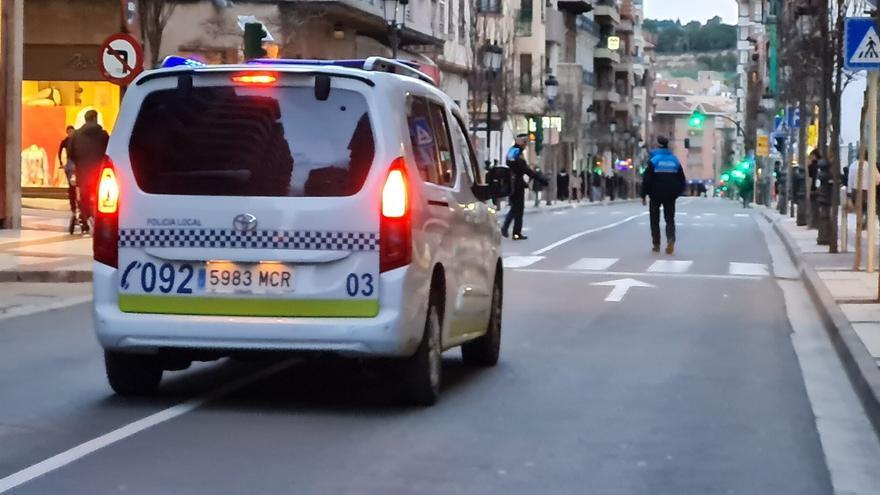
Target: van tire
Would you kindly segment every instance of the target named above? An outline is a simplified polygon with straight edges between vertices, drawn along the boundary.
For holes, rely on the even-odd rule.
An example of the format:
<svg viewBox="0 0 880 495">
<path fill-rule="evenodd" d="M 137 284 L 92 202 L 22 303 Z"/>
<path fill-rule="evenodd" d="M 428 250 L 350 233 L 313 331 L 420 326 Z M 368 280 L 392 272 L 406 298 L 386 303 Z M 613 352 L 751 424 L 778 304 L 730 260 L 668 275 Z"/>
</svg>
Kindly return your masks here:
<svg viewBox="0 0 880 495">
<path fill-rule="evenodd" d="M 422 340 L 415 354 L 403 362 L 402 372 L 404 399 L 406 403 L 419 406 L 433 406 L 439 398 L 442 371 L 441 323 L 439 306 L 433 299 L 429 306 Z"/>
<path fill-rule="evenodd" d="M 105 368 L 109 384 L 116 394 L 124 396 L 146 396 L 155 394 L 161 381 L 163 370 L 157 356 L 109 351 L 105 351 Z"/>
<path fill-rule="evenodd" d="M 493 289 L 489 321 L 486 333 L 480 337 L 462 345 L 462 357 L 464 364 L 471 366 L 491 367 L 497 365 L 500 354 L 501 330 L 503 295 L 503 286 L 497 277 Z"/>
</svg>

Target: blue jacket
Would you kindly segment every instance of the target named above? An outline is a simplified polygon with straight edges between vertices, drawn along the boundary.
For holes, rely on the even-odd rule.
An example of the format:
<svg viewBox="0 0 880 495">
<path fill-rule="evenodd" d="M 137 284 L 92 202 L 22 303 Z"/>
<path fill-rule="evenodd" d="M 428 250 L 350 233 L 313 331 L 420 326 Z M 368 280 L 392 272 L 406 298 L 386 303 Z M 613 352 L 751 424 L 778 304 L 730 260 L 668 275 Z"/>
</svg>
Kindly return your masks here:
<svg viewBox="0 0 880 495">
<path fill-rule="evenodd" d="M 660 200 L 676 198 L 682 194 L 687 184 L 683 168 L 677 157 L 667 148 L 658 148 L 652 151 L 643 179 L 641 195 L 644 199 L 647 195 Z"/>
</svg>

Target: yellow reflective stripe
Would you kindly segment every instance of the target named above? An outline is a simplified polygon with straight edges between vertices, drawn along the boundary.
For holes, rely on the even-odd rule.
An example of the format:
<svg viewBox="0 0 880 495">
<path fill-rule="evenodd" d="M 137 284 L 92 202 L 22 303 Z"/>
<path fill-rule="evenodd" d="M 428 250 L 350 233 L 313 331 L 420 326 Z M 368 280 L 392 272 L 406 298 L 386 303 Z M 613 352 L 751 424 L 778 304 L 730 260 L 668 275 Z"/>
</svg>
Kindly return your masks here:
<svg viewBox="0 0 880 495">
<path fill-rule="evenodd" d="M 118 301 L 120 311 L 134 313 L 229 316 L 301 317 L 375 317 L 379 311 L 379 301 L 374 299 L 329 300 L 325 299 L 299 299 L 217 298 L 173 296 L 136 295 L 120 294 Z"/>
</svg>

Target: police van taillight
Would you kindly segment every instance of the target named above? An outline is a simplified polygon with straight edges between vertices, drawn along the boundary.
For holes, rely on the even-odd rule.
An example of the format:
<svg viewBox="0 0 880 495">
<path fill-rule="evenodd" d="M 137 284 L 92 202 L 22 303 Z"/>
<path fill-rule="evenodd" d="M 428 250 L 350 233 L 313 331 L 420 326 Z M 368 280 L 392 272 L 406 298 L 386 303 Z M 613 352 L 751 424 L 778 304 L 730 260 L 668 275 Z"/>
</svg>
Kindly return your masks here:
<svg viewBox="0 0 880 495">
<path fill-rule="evenodd" d="M 384 272 L 410 264 L 412 259 L 412 233 L 408 183 L 404 158 L 399 157 L 391 165 L 382 190 L 380 228 L 380 271 Z"/>
<path fill-rule="evenodd" d="M 118 221 L 120 188 L 112 161 L 106 157 L 98 179 L 96 194 L 96 211 L 93 238 L 94 261 L 113 267 L 118 267 L 119 222 Z"/>
</svg>

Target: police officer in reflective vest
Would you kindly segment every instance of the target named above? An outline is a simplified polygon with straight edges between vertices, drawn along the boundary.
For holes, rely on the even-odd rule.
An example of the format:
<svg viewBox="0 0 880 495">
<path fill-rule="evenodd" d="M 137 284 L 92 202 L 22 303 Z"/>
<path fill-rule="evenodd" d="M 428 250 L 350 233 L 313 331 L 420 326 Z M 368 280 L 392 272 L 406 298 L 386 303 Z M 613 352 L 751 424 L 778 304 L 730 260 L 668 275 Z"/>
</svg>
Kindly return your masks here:
<svg viewBox="0 0 880 495">
<path fill-rule="evenodd" d="M 539 176 L 530 168 L 525 160 L 523 152 L 528 144 L 529 136 L 526 132 L 516 136 L 514 145 L 508 151 L 506 157 L 506 163 L 512 175 L 512 191 L 509 198 L 510 207 L 502 228 L 502 235 L 508 238 L 508 231 L 511 223 L 513 223 L 513 240 L 524 240 L 528 238 L 522 235 L 522 227 L 525 202 L 526 176 L 546 186 L 548 184 L 547 180 Z"/>
<path fill-rule="evenodd" d="M 641 195 L 643 204 L 646 204 L 646 197 L 650 197 L 650 224 L 654 252 L 659 252 L 661 240 L 660 225 L 660 209 L 662 205 L 666 228 L 667 254 L 673 254 L 676 239 L 675 216 L 675 204 L 677 197 L 681 195 L 687 186 L 685 175 L 682 167 L 678 159 L 668 148 L 669 140 L 665 137 L 661 136 L 657 138 L 659 147 L 651 152 L 651 156 L 644 174 Z"/>
</svg>

